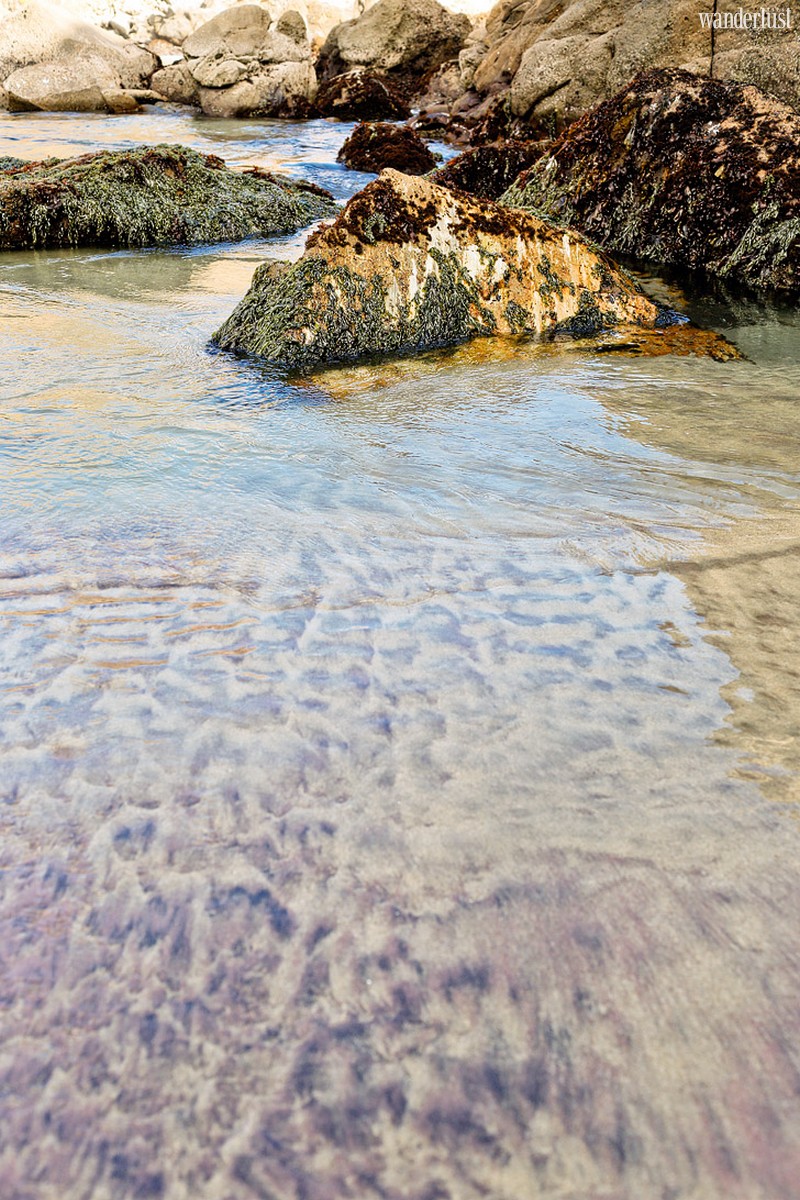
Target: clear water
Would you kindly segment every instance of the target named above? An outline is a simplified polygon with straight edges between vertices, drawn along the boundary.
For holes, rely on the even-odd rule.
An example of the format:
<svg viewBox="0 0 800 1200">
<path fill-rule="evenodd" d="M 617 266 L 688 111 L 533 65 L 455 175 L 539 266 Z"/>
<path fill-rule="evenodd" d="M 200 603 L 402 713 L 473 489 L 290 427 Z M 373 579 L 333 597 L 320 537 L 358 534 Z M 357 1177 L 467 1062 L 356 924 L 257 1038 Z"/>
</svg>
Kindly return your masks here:
<svg viewBox="0 0 800 1200">
<path fill-rule="evenodd" d="M 295 381 L 211 350 L 207 339 L 243 294 L 258 261 L 300 253 L 303 235 L 275 242 L 156 252 L 73 251 L 4 254 L 0 274 L 0 1194 L 13 1198 L 144 1197 L 467 1200 L 477 1197 L 789 1197 L 800 1170 L 797 913 L 800 523 L 800 318 L 749 303 L 691 300 L 656 278 L 647 284 L 732 337 L 747 362 L 630 358 L 559 348 L 506 349 L 489 343 Z M 171 140 L 316 180 L 344 198 L 365 182 L 333 162 L 348 127 L 327 123 L 209 122 L 166 109 L 128 118 L 2 117 L 0 152 L 29 158 Z"/>
</svg>

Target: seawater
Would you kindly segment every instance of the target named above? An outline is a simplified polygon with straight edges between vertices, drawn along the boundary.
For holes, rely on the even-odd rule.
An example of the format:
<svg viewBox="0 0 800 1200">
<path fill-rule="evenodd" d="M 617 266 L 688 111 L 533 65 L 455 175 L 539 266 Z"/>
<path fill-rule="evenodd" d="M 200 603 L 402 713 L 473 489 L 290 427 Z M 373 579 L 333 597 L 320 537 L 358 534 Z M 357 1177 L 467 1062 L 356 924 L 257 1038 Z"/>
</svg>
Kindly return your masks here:
<svg viewBox="0 0 800 1200">
<path fill-rule="evenodd" d="M 799 750 L 800 347 L 797 312 L 688 294 L 654 276 L 645 285 L 731 338 L 747 357 L 737 364 L 486 343 L 298 379 L 213 351 L 208 339 L 242 296 L 259 261 L 300 254 L 306 233 L 276 241 L 161 251 L 54 251 L 0 255 L 0 1194 L 13 1200 L 155 1197 L 441 1200 L 614 1197 L 787 1198 L 800 1174 L 797 1071 Z M 344 199 L 367 181 L 334 163 L 348 127 L 326 122 L 210 122 L 164 107 L 137 117 L 3 116 L 0 152 L 31 159 L 166 140 L 313 179 Z"/>
</svg>

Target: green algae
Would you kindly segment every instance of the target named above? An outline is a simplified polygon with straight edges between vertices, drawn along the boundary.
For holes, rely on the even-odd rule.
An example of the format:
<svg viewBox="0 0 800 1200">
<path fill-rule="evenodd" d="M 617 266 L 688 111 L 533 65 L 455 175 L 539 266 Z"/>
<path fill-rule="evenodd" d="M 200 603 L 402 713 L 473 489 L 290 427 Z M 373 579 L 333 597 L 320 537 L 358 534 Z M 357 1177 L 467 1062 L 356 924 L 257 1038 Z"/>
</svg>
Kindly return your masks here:
<svg viewBox="0 0 800 1200">
<path fill-rule="evenodd" d="M 229 170 L 221 159 L 175 145 L 159 145 L 127 151 L 102 152 L 73 159 L 35 164 L 23 170 L 8 169 L 0 178 L 0 249 L 93 246 L 134 247 L 210 243 L 291 233 L 337 210 L 331 196 L 263 173 L 239 173 Z"/>
<path fill-rule="evenodd" d="M 400 354 L 459 343 L 471 337 L 496 333 L 496 318 L 481 305 L 478 290 L 454 255 L 431 251 L 438 268 L 429 274 L 415 299 L 390 311 L 387 301 L 389 281 L 377 273 L 368 278 L 342 266 L 331 266 L 325 259 L 311 255 L 294 264 L 266 263 L 256 270 L 248 293 L 211 340 L 221 348 L 260 357 L 293 370 L 375 356 Z M 319 303 L 319 287 L 325 291 L 325 303 Z"/>
<path fill-rule="evenodd" d="M 24 160 L 11 156 L 0 156 L 0 171 L 10 171 L 18 169 L 25 166 Z"/>
</svg>

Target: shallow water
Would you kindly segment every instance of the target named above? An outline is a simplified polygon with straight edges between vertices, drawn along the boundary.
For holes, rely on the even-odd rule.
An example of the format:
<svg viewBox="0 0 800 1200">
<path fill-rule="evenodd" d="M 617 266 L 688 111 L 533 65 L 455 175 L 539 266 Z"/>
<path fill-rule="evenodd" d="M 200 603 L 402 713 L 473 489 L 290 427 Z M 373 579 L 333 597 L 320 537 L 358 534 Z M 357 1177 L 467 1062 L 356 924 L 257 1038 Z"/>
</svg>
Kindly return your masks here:
<svg viewBox="0 0 800 1200">
<path fill-rule="evenodd" d="M 207 340 L 244 292 L 257 262 L 300 252 L 305 235 L 274 242 L 159 252 L 72 251 L 5 254 L 0 263 L 0 816 L 3 832 L 0 884 L 0 1193 L 5 1197 L 403 1198 L 788 1198 L 800 1173 L 796 807 L 800 792 L 797 587 L 800 582 L 800 360 L 797 316 L 742 302 L 692 301 L 656 278 L 647 285 L 728 334 L 749 361 L 730 363 L 485 344 L 296 381 L 210 350 Z M 342 198 L 365 182 L 332 162 L 348 128 L 327 123 L 211 122 L 163 109 L 136 118 L 3 117 L 0 152 L 31 158 L 141 141 L 176 141 L 318 180 Z"/>
</svg>

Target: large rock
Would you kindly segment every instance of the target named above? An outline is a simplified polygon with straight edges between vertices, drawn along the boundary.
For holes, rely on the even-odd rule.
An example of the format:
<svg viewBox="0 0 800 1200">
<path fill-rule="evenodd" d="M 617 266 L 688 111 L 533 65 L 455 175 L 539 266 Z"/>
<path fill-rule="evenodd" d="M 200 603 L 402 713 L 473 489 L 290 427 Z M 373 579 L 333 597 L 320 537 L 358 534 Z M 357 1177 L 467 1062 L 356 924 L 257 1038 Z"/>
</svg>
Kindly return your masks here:
<svg viewBox="0 0 800 1200">
<path fill-rule="evenodd" d="M 298 185 L 258 173 L 242 174 L 227 169 L 222 160 L 177 146 L 157 146 L 128 151 L 105 152 L 59 162 L 48 162 L 5 171 L 0 176 L 0 249 L 39 248 L 86 245 L 141 246 L 228 241 L 290 233 L 336 210 L 331 198 L 305 185 Z"/>
<path fill-rule="evenodd" d="M 386 78 L 361 68 L 337 76 L 320 85 L 315 101 L 315 111 L 318 116 L 335 118 L 343 121 L 380 120 L 394 119 L 403 121 L 411 115 L 407 101 L 398 89 Z"/>
<path fill-rule="evenodd" d="M 19 69 L 6 79 L 4 86 L 8 97 L 8 106 L 11 111 L 59 111 L 92 112 L 109 110 L 102 91 L 111 92 L 119 88 L 118 75 L 101 59 L 77 59 L 71 63 L 66 61 L 34 64 Z"/>
<path fill-rule="evenodd" d="M 358 125 L 343 145 L 337 156 L 337 161 L 343 162 L 349 169 L 377 173 L 387 168 L 392 168 L 410 175 L 422 175 L 432 170 L 437 162 L 421 137 L 406 126 L 380 122 L 371 124 L 365 122 Z"/>
<path fill-rule="evenodd" d="M 625 274 L 579 236 L 551 226 L 531 215 L 460 195 L 422 179 L 388 170 L 352 199 L 332 225 L 322 227 L 309 238 L 302 258 L 294 264 L 270 264 L 258 269 L 248 294 L 214 338 L 219 346 L 260 356 L 280 366 L 305 368 L 377 354 L 409 352 L 484 335 L 545 334 L 589 334 L 605 326 L 669 324 L 676 316 L 649 299 Z"/>
<path fill-rule="evenodd" d="M 703 79 L 681 71 L 653 71 L 644 74 L 567 130 L 544 157 L 519 177 L 502 201 L 550 215 L 613 251 L 662 264 L 705 270 L 720 279 L 795 296 L 800 294 L 800 114 L 751 86 Z"/>
<path fill-rule="evenodd" d="M 210 55 L 223 54 L 227 57 L 258 57 L 260 47 L 269 40 L 272 21 L 271 14 L 259 4 L 242 4 L 227 9 L 203 24 L 183 41 L 182 48 L 187 57 L 203 58 Z"/>
<path fill-rule="evenodd" d="M 309 113 L 317 91 L 316 73 L 310 62 L 286 62 L 274 65 L 260 66 L 251 70 L 247 77 L 229 87 L 199 89 L 199 99 L 202 110 L 208 116 L 229 118 L 255 115 L 264 116 L 304 117 Z"/>
<path fill-rule="evenodd" d="M 56 64 L 79 69 L 83 72 L 78 91 L 84 90 L 86 74 L 94 70 L 95 78 L 87 86 L 125 88 L 140 88 L 146 84 L 158 64 L 154 56 L 111 32 L 105 31 L 75 18 L 60 8 L 41 0 L 0 0 L 0 79 L 6 90 L 5 81 L 19 70 L 34 64 L 46 64 L 49 70 Z M 72 90 L 72 84 L 67 84 L 67 91 Z"/>
<path fill-rule="evenodd" d="M 800 43 L 797 29 L 742 30 L 730 27 L 741 10 L 753 20 L 766 10 L 760 0 L 718 0 L 701 6 L 693 0 L 500 0 L 487 17 L 483 31 L 463 50 L 463 84 L 481 98 L 507 94 L 513 116 L 529 118 L 553 131 L 561 128 L 599 102 L 613 95 L 641 70 L 656 68 L 682 68 L 720 78 L 753 83 L 800 108 Z M 717 15 L 720 27 L 712 31 L 701 19 L 700 10 Z"/>
<path fill-rule="evenodd" d="M 434 0 L 379 0 L 355 21 L 346 22 L 332 29 L 323 47 L 317 66 L 320 78 L 325 79 L 358 66 L 367 67 L 374 71 L 387 72 L 414 83 L 447 60 L 457 56 L 471 28 L 469 18 L 451 13 Z"/>
</svg>

